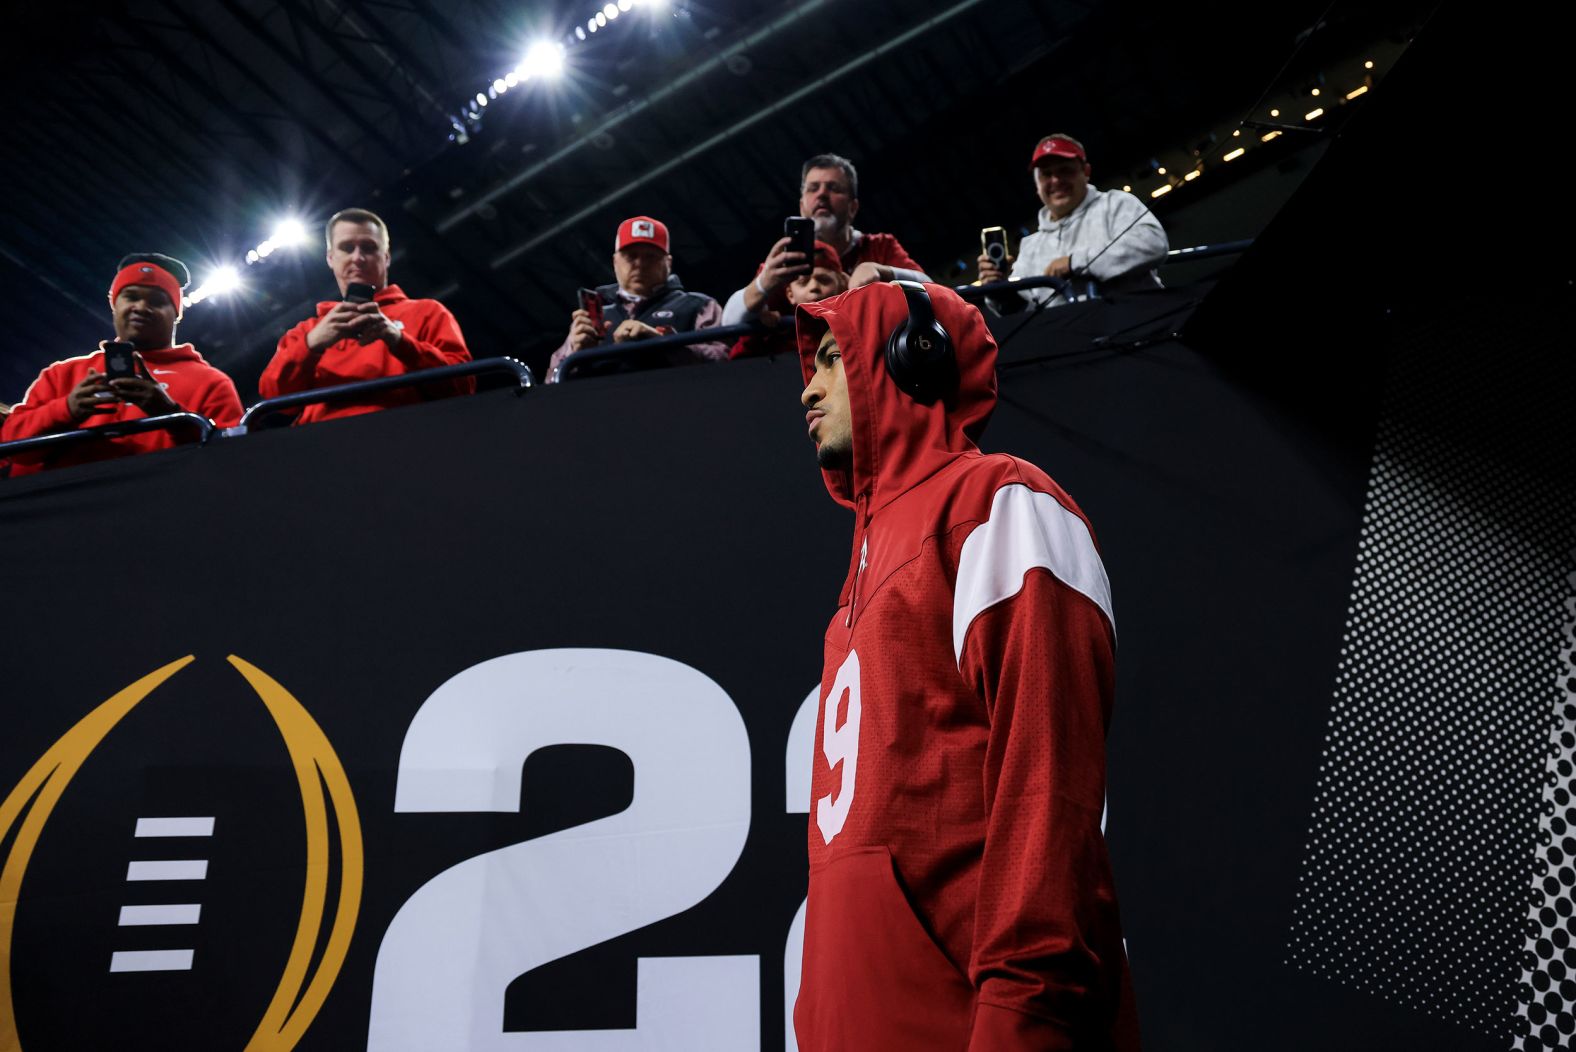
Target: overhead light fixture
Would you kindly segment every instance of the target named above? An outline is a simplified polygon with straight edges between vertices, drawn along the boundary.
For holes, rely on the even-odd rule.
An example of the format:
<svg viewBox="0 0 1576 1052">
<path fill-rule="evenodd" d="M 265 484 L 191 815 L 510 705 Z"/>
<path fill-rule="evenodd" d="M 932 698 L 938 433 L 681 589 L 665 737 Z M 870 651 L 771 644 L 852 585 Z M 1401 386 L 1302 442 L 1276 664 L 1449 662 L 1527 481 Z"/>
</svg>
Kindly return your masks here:
<svg viewBox="0 0 1576 1052">
<path fill-rule="evenodd" d="M 543 40 L 532 43 L 518 69 L 522 77 L 539 77 L 543 79 L 556 79 L 564 70 L 564 46 Z"/>
<path fill-rule="evenodd" d="M 294 218 L 286 218 L 277 224 L 270 240 L 274 243 L 275 247 L 292 247 L 308 243 L 310 238 L 307 228 L 301 220 Z"/>
<path fill-rule="evenodd" d="M 1364 68 L 1370 70 L 1374 68 L 1374 63 L 1371 59 L 1364 62 Z"/>
<path fill-rule="evenodd" d="M 1323 108 L 1317 108 L 1305 114 L 1305 120 L 1310 121 L 1314 120 L 1322 116 L 1325 112 Z"/>
<path fill-rule="evenodd" d="M 609 20 L 613 20 L 619 17 L 620 11 L 617 4 L 610 2 L 603 7 L 602 12 Z"/>
<path fill-rule="evenodd" d="M 1239 147 L 1223 155 L 1222 161 L 1229 162 L 1245 154 L 1245 147 Z"/>
<path fill-rule="evenodd" d="M 1367 85 L 1361 85 L 1346 94 L 1345 98 L 1348 100 L 1354 99 L 1364 94 L 1369 90 Z"/>
<path fill-rule="evenodd" d="M 1155 169 L 1156 173 L 1163 176 L 1167 174 L 1167 170 L 1164 166 L 1160 166 Z"/>
<path fill-rule="evenodd" d="M 1310 92 L 1311 96 L 1318 97 L 1321 93 L 1321 88 L 1315 87 Z"/>
<path fill-rule="evenodd" d="M 242 283 L 238 269 L 229 265 L 224 265 L 214 269 L 203 282 L 187 295 L 183 296 L 183 304 L 187 306 L 195 305 L 211 297 L 228 293 L 239 289 Z"/>
<path fill-rule="evenodd" d="M 1170 192 L 1174 188 L 1169 182 L 1158 187 L 1149 194 L 1153 198 L 1158 198 Z"/>
<path fill-rule="evenodd" d="M 1201 175 L 1201 170 L 1195 169 L 1186 173 L 1183 177 L 1184 181 L 1191 181 L 1197 178 Z"/>
<path fill-rule="evenodd" d="M 1278 108 L 1272 108 L 1269 112 L 1270 117 L 1280 117 L 1280 112 Z"/>
<path fill-rule="evenodd" d="M 1268 142 L 1278 137 L 1282 134 L 1279 130 L 1272 130 L 1261 137 L 1261 142 Z"/>
</svg>

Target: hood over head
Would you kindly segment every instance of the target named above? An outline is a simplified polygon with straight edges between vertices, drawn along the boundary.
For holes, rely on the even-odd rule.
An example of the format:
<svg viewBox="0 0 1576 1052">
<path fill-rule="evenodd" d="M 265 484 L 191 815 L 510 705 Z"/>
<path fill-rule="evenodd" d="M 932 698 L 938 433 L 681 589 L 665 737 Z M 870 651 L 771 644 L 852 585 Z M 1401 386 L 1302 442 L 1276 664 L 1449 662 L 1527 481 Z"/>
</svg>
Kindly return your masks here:
<svg viewBox="0 0 1576 1052">
<path fill-rule="evenodd" d="M 850 468 L 822 470 L 828 490 L 839 503 L 852 507 L 863 497 L 874 512 L 965 453 L 977 451 L 976 443 L 996 404 L 996 345 L 979 310 L 943 285 L 925 284 L 937 320 L 950 336 L 958 359 L 959 385 L 957 392 L 926 407 L 901 391 L 886 371 L 884 359 L 888 336 L 909 317 L 904 291 L 889 283 L 875 283 L 797 308 L 797 338 L 803 376 L 808 384 L 815 371 L 815 355 L 823 334 L 830 328 L 841 352 L 849 399 L 853 439 Z"/>
</svg>

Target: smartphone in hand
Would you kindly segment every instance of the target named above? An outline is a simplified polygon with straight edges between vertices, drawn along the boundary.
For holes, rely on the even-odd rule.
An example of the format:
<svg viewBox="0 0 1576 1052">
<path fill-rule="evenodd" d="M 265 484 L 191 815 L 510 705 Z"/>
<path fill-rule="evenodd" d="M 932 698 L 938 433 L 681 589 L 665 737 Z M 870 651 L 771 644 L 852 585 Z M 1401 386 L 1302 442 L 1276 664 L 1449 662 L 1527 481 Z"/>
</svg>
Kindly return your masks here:
<svg viewBox="0 0 1576 1052">
<path fill-rule="evenodd" d="M 784 234 L 790 238 L 788 251 L 802 253 L 804 257 L 803 264 L 813 269 L 815 256 L 815 234 L 814 221 L 808 217 L 792 216 L 784 220 Z"/>
<path fill-rule="evenodd" d="M 376 290 L 371 284 L 351 282 L 347 285 L 343 300 L 350 303 L 362 303 L 371 302 L 374 298 Z"/>
<path fill-rule="evenodd" d="M 131 342 L 118 341 L 108 341 L 104 344 L 105 364 L 105 375 L 108 380 L 129 379 L 138 376 L 135 348 Z"/>
<path fill-rule="evenodd" d="M 580 288 L 578 292 L 579 305 L 589 316 L 599 336 L 603 333 L 604 325 L 603 305 L 599 294 L 593 290 Z"/>
<path fill-rule="evenodd" d="M 1004 268 L 1007 257 L 1007 237 L 1004 228 L 999 226 L 995 226 L 982 229 L 981 234 L 982 253 L 998 268 Z"/>
</svg>

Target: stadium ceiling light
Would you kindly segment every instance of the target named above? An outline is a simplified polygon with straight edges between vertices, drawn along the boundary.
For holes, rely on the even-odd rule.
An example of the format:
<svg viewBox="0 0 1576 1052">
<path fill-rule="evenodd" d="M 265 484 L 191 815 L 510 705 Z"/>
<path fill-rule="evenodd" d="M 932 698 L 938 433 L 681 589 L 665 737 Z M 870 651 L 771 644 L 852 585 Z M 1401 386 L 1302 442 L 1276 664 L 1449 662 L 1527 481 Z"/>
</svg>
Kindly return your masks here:
<svg viewBox="0 0 1576 1052">
<path fill-rule="evenodd" d="M 1317 108 L 1307 113 L 1304 118 L 1307 121 L 1311 121 L 1321 117 L 1324 113 L 1324 109 L 1322 108 Z"/>
<path fill-rule="evenodd" d="M 1155 169 L 1156 174 L 1163 176 L 1167 174 L 1167 170 L 1164 166 L 1160 166 Z"/>
<path fill-rule="evenodd" d="M 276 247 L 292 247 L 305 244 L 310 240 L 306 226 L 301 220 L 293 218 L 287 218 L 277 224 L 271 238 Z"/>
<path fill-rule="evenodd" d="M 1184 181 L 1191 181 L 1197 178 L 1201 175 L 1201 170 L 1195 169 L 1188 172 L 1184 175 Z"/>
<path fill-rule="evenodd" d="M 1222 161 L 1229 162 L 1245 154 L 1245 147 L 1239 147 L 1223 155 Z"/>
<path fill-rule="evenodd" d="M 1279 130 L 1272 130 L 1261 137 L 1261 142 L 1268 142 L 1278 137 L 1282 134 Z"/>
<path fill-rule="evenodd" d="M 483 109 L 510 89 L 534 78 L 547 81 L 564 73 L 568 48 L 587 41 L 589 37 L 625 13 L 629 13 L 642 6 L 654 12 L 665 10 L 669 5 L 667 0 L 606 0 L 600 7 L 593 7 L 583 26 L 578 23 L 562 36 L 563 43 L 536 42 L 516 67 L 493 81 L 472 99 L 468 98 L 457 108 L 448 139 L 453 142 L 463 143 L 480 127 Z"/>
<path fill-rule="evenodd" d="M 1369 90 L 1365 84 L 1360 86 L 1349 92 L 1344 96 L 1348 100 L 1352 100 L 1364 94 Z"/>
<path fill-rule="evenodd" d="M 1153 198 L 1158 198 L 1170 192 L 1173 188 L 1169 182 L 1158 187 L 1149 194 Z"/>
<path fill-rule="evenodd" d="M 190 306 L 199 303 L 208 298 L 238 290 L 242 284 L 238 269 L 229 265 L 224 265 L 214 269 L 204 281 L 188 294 L 183 297 L 183 305 Z"/>
<path fill-rule="evenodd" d="M 1269 112 L 1270 117 L 1280 117 L 1280 112 L 1278 108 L 1272 108 Z"/>
</svg>

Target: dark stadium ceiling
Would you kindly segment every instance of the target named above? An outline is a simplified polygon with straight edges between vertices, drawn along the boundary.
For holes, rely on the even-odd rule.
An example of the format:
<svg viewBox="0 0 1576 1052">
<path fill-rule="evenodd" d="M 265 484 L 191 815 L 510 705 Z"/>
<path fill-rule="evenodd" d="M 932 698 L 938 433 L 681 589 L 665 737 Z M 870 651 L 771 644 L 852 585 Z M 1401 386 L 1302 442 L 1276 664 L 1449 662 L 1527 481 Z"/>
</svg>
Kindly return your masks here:
<svg viewBox="0 0 1576 1052">
<path fill-rule="evenodd" d="M 278 334 L 335 292 L 316 240 L 318 224 L 337 208 L 362 204 L 389 220 L 396 250 L 393 278 L 414 295 L 438 295 L 456 312 L 476 355 L 516 354 L 537 365 L 562 337 L 576 286 L 607 281 L 613 228 L 625 215 L 652 213 L 671 224 L 676 268 L 689 286 L 722 297 L 746 281 L 796 205 L 799 161 L 828 149 L 860 164 L 863 229 L 892 231 L 938 277 L 975 254 L 980 226 L 1028 222 L 1037 206 L 1024 165 L 1035 139 L 1055 129 L 1076 134 L 1089 145 L 1097 183 L 1120 184 L 1157 152 L 1246 109 L 1269 87 L 1316 75 L 1322 59 L 1409 32 L 1428 8 L 1309 2 L 1264 6 L 1249 20 L 1223 21 L 1200 5 L 1014 0 L 807 0 L 639 2 L 582 42 L 572 33 L 599 9 L 589 0 L 510 4 L 489 0 L 134 0 L 128 4 L 32 5 L 10 14 L 2 83 L 13 103 L 2 180 L 8 214 L 0 234 L 0 299 L 12 332 L 0 377 L 0 401 L 14 401 L 43 363 L 88 349 L 109 331 L 103 295 L 117 258 L 131 251 L 163 251 L 188 261 L 198 282 L 219 263 L 240 264 L 245 287 L 190 307 L 180 333 L 236 377 L 247 402 Z M 482 107 L 473 102 L 539 38 L 569 42 L 561 79 L 530 79 Z M 287 216 L 304 220 L 314 240 L 247 265 L 242 258 Z M 454 121 L 469 99 L 482 120 L 457 137 Z M 1290 70 L 1280 68 L 1323 14 L 1324 24 Z"/>
</svg>

